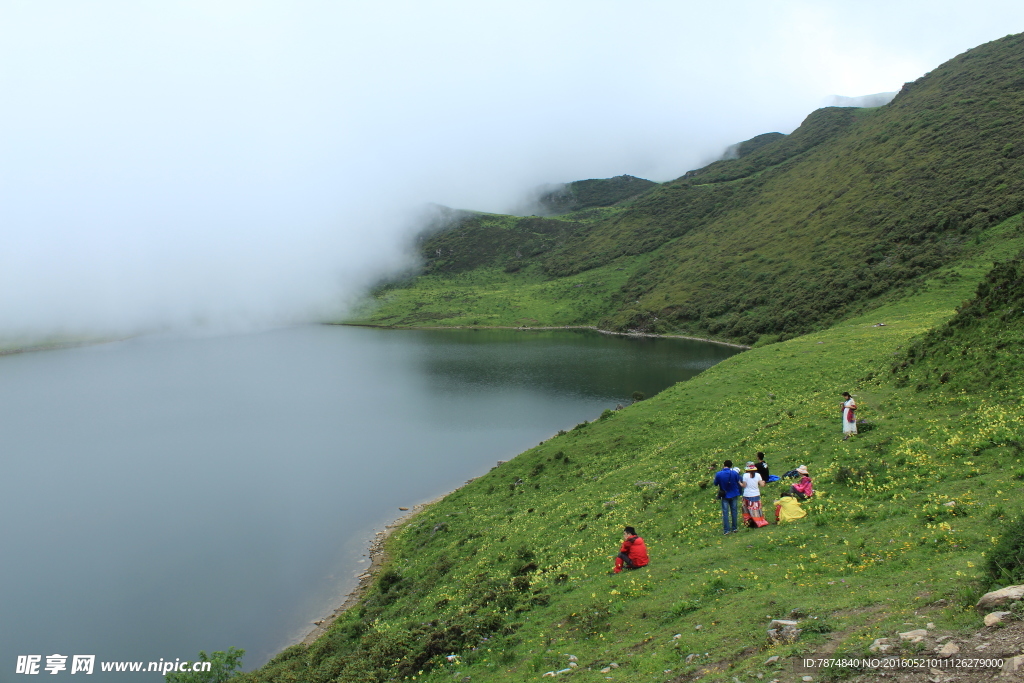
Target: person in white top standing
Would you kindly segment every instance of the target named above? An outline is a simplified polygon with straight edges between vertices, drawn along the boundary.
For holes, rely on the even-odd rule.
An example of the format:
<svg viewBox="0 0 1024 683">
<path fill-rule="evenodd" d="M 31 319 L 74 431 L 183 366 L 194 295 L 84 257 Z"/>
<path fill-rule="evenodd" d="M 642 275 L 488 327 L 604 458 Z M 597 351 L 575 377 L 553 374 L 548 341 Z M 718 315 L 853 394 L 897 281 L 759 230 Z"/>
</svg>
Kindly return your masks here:
<svg viewBox="0 0 1024 683">
<path fill-rule="evenodd" d="M 849 392 L 843 392 L 842 396 L 844 400 L 841 406 L 843 434 L 843 440 L 847 440 L 853 435 L 857 434 L 857 426 L 855 414 L 857 407 L 856 403 Z"/>
<path fill-rule="evenodd" d="M 743 501 L 743 524 L 753 527 L 768 526 L 768 521 L 764 518 L 761 503 L 761 489 L 765 483 L 753 462 L 748 462 L 741 480 Z"/>
</svg>

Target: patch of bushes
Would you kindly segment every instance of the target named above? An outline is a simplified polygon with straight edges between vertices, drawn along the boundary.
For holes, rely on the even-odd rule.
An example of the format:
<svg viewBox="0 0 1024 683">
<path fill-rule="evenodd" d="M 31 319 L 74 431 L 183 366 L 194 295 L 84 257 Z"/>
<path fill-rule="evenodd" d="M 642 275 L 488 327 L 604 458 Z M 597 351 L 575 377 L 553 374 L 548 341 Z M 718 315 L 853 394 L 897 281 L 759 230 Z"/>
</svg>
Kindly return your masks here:
<svg viewBox="0 0 1024 683">
<path fill-rule="evenodd" d="M 1024 515 L 1020 515 L 1004 525 L 1003 531 L 994 547 L 986 554 L 985 571 L 986 575 L 993 586 L 1015 585 L 1024 583 Z"/>
</svg>

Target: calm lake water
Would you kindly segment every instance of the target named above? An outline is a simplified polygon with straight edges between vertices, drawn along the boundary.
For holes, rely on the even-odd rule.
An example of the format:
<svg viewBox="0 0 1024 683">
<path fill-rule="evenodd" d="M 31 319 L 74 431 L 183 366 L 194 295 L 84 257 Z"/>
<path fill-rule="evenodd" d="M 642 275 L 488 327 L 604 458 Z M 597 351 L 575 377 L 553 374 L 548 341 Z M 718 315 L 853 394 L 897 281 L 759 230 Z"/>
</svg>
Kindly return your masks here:
<svg viewBox="0 0 1024 683">
<path fill-rule="evenodd" d="M 0 680 L 13 680 L 17 655 L 94 654 L 98 661 L 194 659 L 199 650 L 246 649 L 245 669 L 253 668 L 298 639 L 339 604 L 366 563 L 363 553 L 374 532 L 399 515 L 398 508 L 433 499 L 559 431 L 596 416 L 640 391 L 649 396 L 736 353 L 726 346 L 681 340 L 624 338 L 577 331 L 394 331 L 328 326 L 309 326 L 238 336 L 195 338 L 153 338 L 0 358 L 0 487 L 0 582 Z M 161 681 L 159 674 L 101 674 L 98 665 L 92 681 Z"/>
</svg>

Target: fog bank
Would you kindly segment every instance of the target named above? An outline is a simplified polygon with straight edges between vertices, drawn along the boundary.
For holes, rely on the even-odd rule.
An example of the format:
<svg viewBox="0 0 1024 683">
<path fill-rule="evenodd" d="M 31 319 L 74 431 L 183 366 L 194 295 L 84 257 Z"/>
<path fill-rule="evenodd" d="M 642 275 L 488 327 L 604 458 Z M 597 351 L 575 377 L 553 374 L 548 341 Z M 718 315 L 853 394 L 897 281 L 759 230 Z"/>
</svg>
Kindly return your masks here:
<svg viewBox="0 0 1024 683">
<path fill-rule="evenodd" d="M 0 337 L 123 333 L 193 327 L 232 329 L 338 317 L 370 281 L 411 263 L 406 244 L 427 202 L 490 211 L 512 210 L 538 185 L 625 174 L 666 181 L 719 156 L 727 145 L 770 131 L 788 132 L 832 94 L 892 92 L 960 51 L 1024 26 L 1024 11 L 1014 3 L 862 3 L 854 9 L 838 2 L 725 3 L 707 9 L 666 1 L 467 2 L 246 2 L 232 1 L 41 3 L 9 2 L 0 7 L 0 131 Z"/>
</svg>

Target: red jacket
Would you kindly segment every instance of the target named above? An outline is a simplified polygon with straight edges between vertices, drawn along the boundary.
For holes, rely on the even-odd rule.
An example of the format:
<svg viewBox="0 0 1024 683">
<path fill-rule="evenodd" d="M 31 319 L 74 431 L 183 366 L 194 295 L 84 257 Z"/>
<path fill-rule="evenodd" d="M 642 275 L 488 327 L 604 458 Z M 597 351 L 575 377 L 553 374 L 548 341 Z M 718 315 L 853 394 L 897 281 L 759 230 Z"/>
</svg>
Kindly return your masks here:
<svg viewBox="0 0 1024 683">
<path fill-rule="evenodd" d="M 810 477 L 806 475 L 804 475 L 797 484 L 796 484 L 791 487 L 806 497 L 812 497 L 814 493 L 812 486 L 812 481 Z"/>
<path fill-rule="evenodd" d="M 635 567 L 639 567 L 646 566 L 649 562 L 648 556 L 644 540 L 638 536 L 632 536 L 623 541 L 620 551 L 628 556 Z"/>
</svg>

